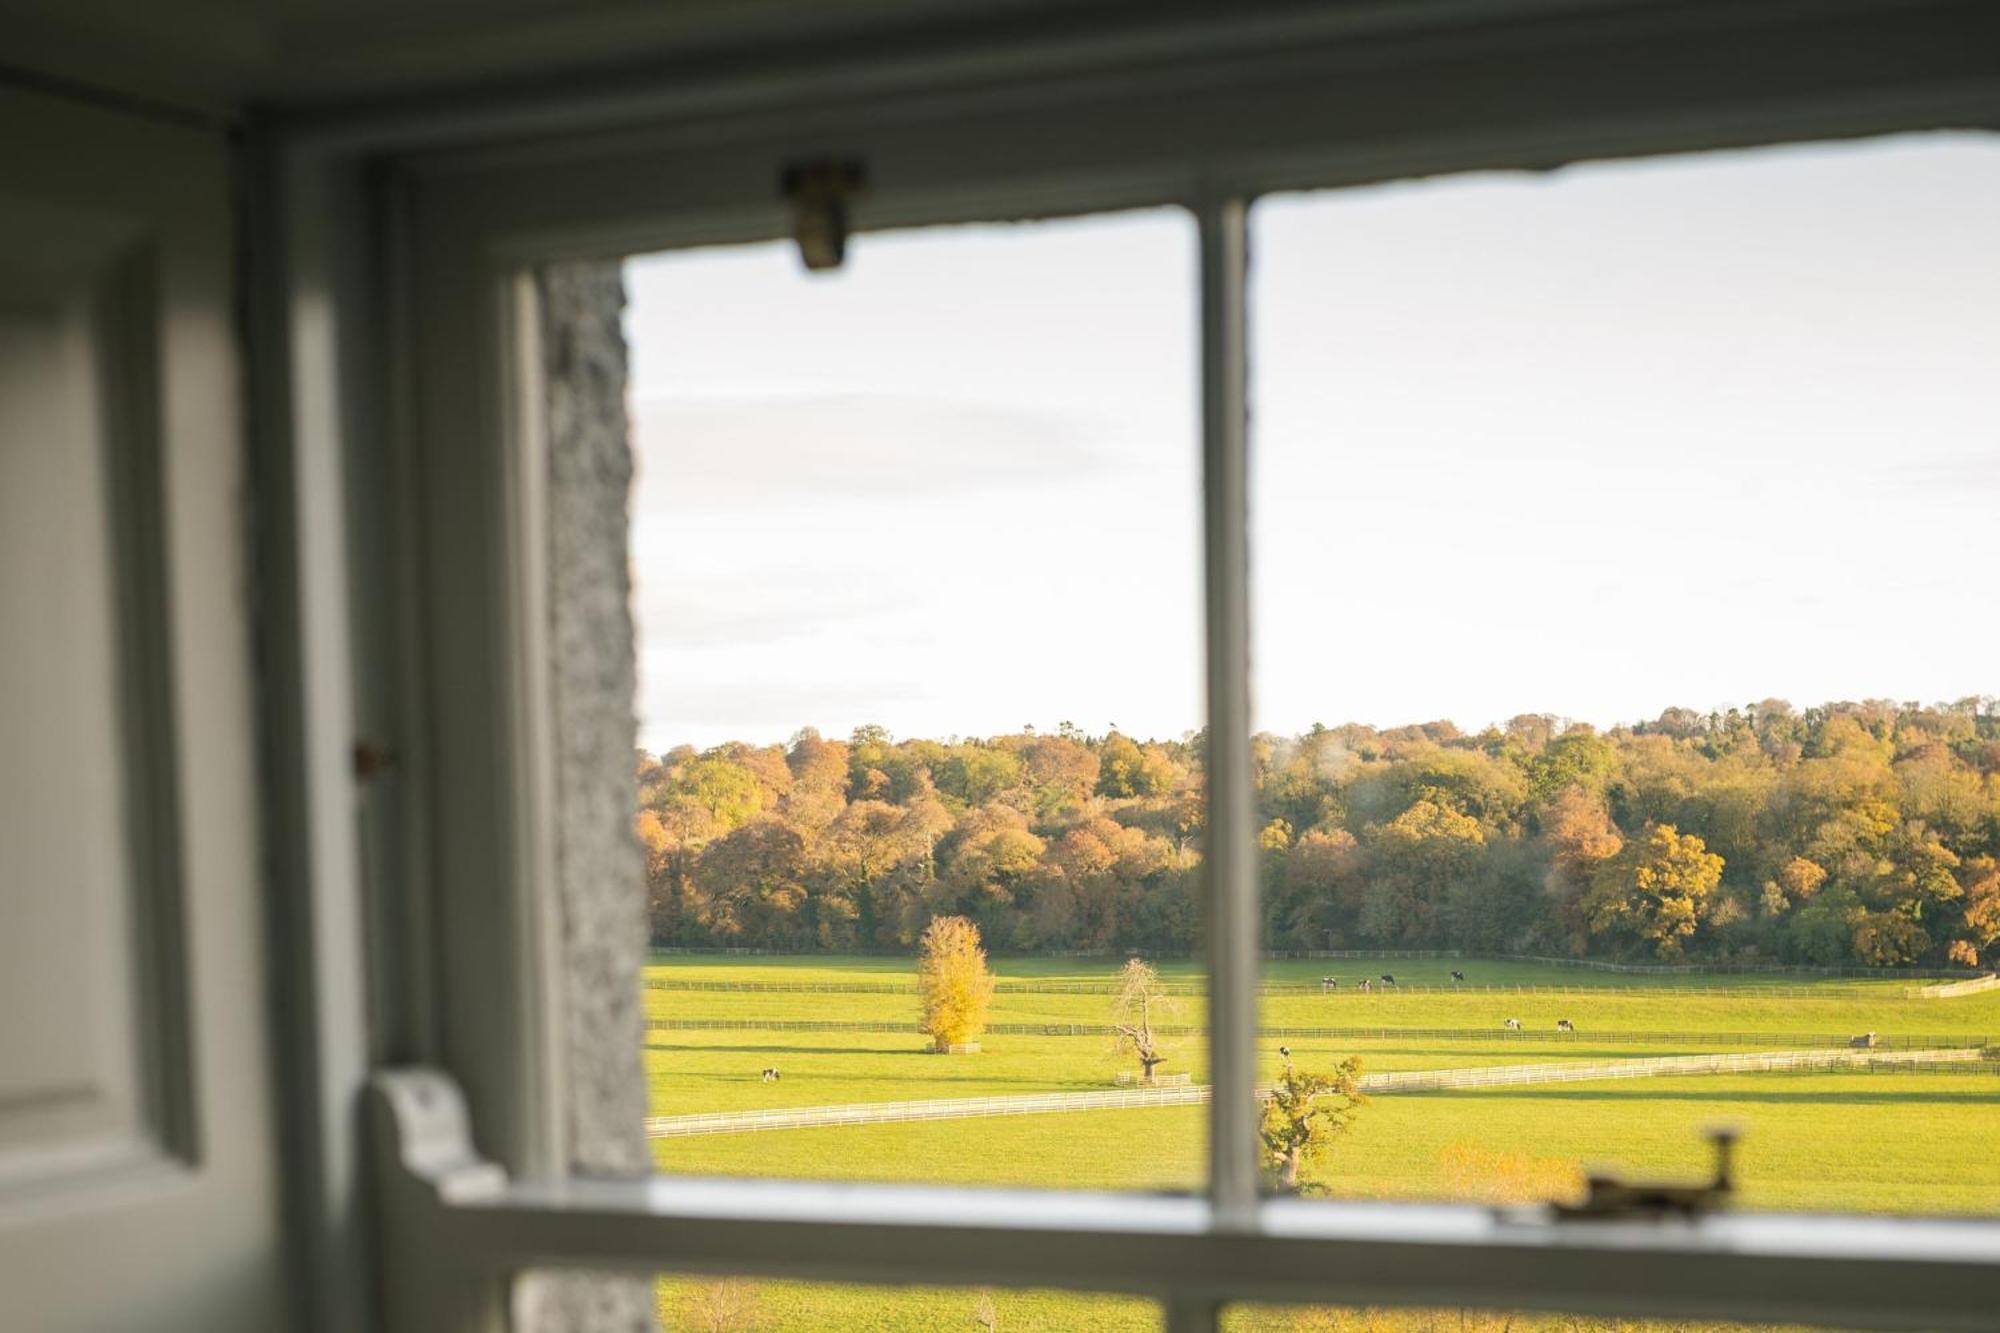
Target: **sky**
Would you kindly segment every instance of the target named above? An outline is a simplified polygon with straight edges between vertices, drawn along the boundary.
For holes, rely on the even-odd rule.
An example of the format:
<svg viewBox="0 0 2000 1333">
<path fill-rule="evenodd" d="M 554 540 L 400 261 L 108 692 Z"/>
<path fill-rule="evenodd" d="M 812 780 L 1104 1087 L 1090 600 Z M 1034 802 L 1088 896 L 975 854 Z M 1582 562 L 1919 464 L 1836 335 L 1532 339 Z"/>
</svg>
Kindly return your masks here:
<svg viewBox="0 0 2000 1333">
<path fill-rule="evenodd" d="M 1850 697 L 1945 700 L 2000 691 L 2000 139 L 1927 136 L 1578 167 L 1544 175 L 1482 175 L 1262 200 L 1252 214 L 1252 671 L 1254 724 L 1273 731 L 1449 718 L 1468 730 L 1534 711 L 1605 725 L 1780 696 L 1802 705 Z M 1186 214 L 1165 210 L 1063 222 L 863 235 L 838 274 L 806 274 L 787 245 L 689 251 L 629 262 L 631 391 L 638 470 L 632 534 L 644 746 L 782 741 L 807 724 L 835 736 L 871 722 L 902 736 L 989 735 L 1030 725 L 1177 737 L 1202 722 L 1195 236 Z"/>
</svg>

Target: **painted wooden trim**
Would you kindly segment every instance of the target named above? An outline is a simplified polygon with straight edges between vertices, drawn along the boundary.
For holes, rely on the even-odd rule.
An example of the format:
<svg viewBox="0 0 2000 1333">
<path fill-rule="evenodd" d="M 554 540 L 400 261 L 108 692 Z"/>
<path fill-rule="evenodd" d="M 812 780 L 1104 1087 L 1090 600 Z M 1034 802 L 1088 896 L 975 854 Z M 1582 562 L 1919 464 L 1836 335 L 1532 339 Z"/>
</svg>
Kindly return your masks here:
<svg viewBox="0 0 2000 1333">
<path fill-rule="evenodd" d="M 1199 206 L 1202 370 L 1202 434 L 1207 683 L 1206 751 L 1207 851 L 1204 861 L 1209 976 L 1211 1099 L 1209 1145 L 1209 1189 L 1220 1225 L 1247 1228 L 1255 1212 L 1260 1177 L 1255 1149 L 1259 1105 L 1255 1095 L 1257 988 L 1261 943 L 1251 743 L 1249 643 L 1247 404 L 1247 200 L 1226 195 Z"/>
<path fill-rule="evenodd" d="M 1561 1222 L 1544 1209 L 1263 1200 L 1241 1230 L 1226 1226 L 1216 1206 L 1201 1197 L 656 1177 L 645 1181 L 579 1180 L 516 1185 L 473 1150 L 465 1108 L 445 1075 L 414 1069 L 376 1078 L 378 1149 L 392 1232 L 425 1237 L 423 1253 L 399 1257 L 412 1287 L 424 1288 L 449 1272 L 471 1288 L 520 1267 L 555 1265 L 887 1283 L 962 1283 L 1136 1293 L 1165 1301 L 1182 1329 L 1206 1328 L 1200 1313 L 1228 1300 L 1545 1309 L 1609 1315 L 1750 1319 L 1877 1329 L 1973 1330 L 1991 1327 L 1987 1298 L 2000 1271 L 2000 1230 L 1977 1221 L 1726 1213 L 1689 1222 Z"/>
<path fill-rule="evenodd" d="M 541 648 L 522 614 L 535 574 L 523 555 L 519 356 L 511 283 L 547 259 L 775 238 L 786 228 L 776 175 L 788 157 L 835 150 L 867 160 L 875 186 L 855 216 L 859 230 L 1181 203 L 1203 216 L 1207 411 L 1234 414 L 1229 320 L 1241 321 L 1239 259 L 1242 201 L 1271 190 L 1342 186 L 1477 169 L 1540 170 L 1579 160 L 2000 122 L 2000 9 L 1974 0 L 1510 0 L 1500 5 L 1353 5 L 1234 17 L 1223 7 L 1145 30 L 1064 31 L 1007 42 L 904 41 L 502 91 L 492 97 L 356 108 L 272 122 L 283 169 L 364 202 L 329 223 L 344 243 L 379 243 L 391 282 L 340 274 L 292 295 L 330 302 L 379 365 L 315 364 L 295 413 L 316 420 L 333 403 L 380 427 L 407 511 L 390 584 L 403 584 L 408 679 L 390 686 L 408 755 L 403 901 L 420 927 L 389 1049 L 422 1054 L 459 1076 L 490 1154 L 547 1189 L 515 1185 L 480 1227 L 451 1214 L 440 1225 L 499 1264 L 547 1243 L 546 1261 L 688 1263 L 751 1270 L 796 1228 L 828 1258 L 821 1275 L 864 1279 L 896 1271 L 871 1249 L 877 1191 L 847 1227 L 808 1208 L 811 1187 L 717 1182 L 663 1199 L 632 1185 L 587 1226 L 560 1201 L 546 941 L 530 799 L 541 787 L 532 686 L 515 657 Z M 1819 1219 L 1783 1232 L 1745 1219 L 1736 1269 L 1648 1241 L 1600 1268 L 1632 1283 L 1603 1304 L 1564 1246 L 1562 1264 L 1494 1259 L 1536 1247 L 1470 1224 L 1458 1209 L 1416 1242 L 1437 1286 L 1369 1287 L 1339 1265 L 1382 1253 L 1352 1236 L 1319 1237 L 1319 1287 L 1429 1303 L 1486 1273 L 1511 1304 L 1750 1316 L 1771 1306 L 1765 1281 L 1816 1269 L 1845 1292 L 1842 1264 L 1880 1238 L 1889 1280 L 1851 1309 L 1802 1299 L 1785 1317 L 1896 1318 L 1883 1295 L 1926 1263 L 1869 1219 Z M 1134 1226 L 1182 1215 L 1200 1223 L 1190 1256 L 1210 1263 L 1227 1246 L 1246 1275 L 1287 1261 L 1291 1205 L 1255 1201 L 1241 1108 L 1216 1121 L 1215 1202 L 1132 1201 Z M 1227 575 L 1241 508 L 1217 489 L 1242 460 L 1221 417 L 1205 426 L 1213 695 L 1229 729 L 1244 693 L 1225 677 L 1247 634 L 1241 573 Z M 973 1281 L 1062 1281 L 1065 1237 L 1116 1278 L 1118 1244 L 1075 1228 L 1076 1195 L 1023 1195 L 1005 1255 L 952 1251 Z M 1979 1298 L 1965 1283 L 1941 1283 L 1902 1305 L 1937 1327 L 1964 1326 Z M 1223 930 L 1231 1031 L 1247 984 L 1238 920 Z M 736 1228 L 689 1221 L 732 1197 L 768 1212 Z M 1315 1225 L 1361 1225 L 1377 1214 L 1332 1206 L 1311 1213 Z M 1217 901 L 1241 909 L 1242 869 L 1219 871 Z M 968 1217 L 990 1196 L 947 1192 L 925 1196 Z M 1199 1290 L 1171 1306 L 1191 1328 L 1208 1298 Z M 401 946 L 376 933 L 371 961 Z M 1952 1223 L 1991 1242 L 2000 1227 Z M 1216 787 L 1233 808 L 1239 783 Z"/>
</svg>

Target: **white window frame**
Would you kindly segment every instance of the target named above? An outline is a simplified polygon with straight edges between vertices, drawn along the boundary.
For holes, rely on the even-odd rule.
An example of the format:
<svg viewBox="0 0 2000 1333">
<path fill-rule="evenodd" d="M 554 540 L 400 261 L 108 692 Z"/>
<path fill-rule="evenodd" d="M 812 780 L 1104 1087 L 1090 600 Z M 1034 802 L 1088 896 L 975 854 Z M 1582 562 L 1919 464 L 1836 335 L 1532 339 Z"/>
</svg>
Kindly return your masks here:
<svg viewBox="0 0 2000 1333">
<path fill-rule="evenodd" d="M 298 715 L 279 772 L 296 787 L 286 869 L 308 893 L 294 945 L 317 962 L 299 989 L 304 1045 L 294 1096 L 317 1106 L 297 1168 L 315 1176 L 311 1279 L 332 1287 L 366 1269 L 352 1236 L 369 1224 L 343 1106 L 384 1062 L 425 1066 L 375 1079 L 381 1271 L 393 1328 L 486 1333 L 501 1326 L 506 1275 L 535 1264 L 1114 1290 L 1159 1298 L 1172 1329 L 1210 1329 L 1226 1300 L 1485 1306 L 1938 1329 L 1992 1326 L 2000 1222 L 1735 1214 L 1682 1224 L 1560 1223 L 1469 1207 L 1302 1203 L 1258 1197 L 1251 1102 L 1257 934 L 1248 718 L 1246 217 L 1258 194 L 1475 170 L 1544 169 L 1579 160 L 2000 123 L 2000 7 L 1968 0 L 1494 0 L 1486 6 L 1407 0 L 1074 21 L 1042 36 L 965 30 L 849 51 L 784 53 L 432 106 L 372 108 L 272 125 L 260 151 L 281 267 L 258 288 L 284 352 L 265 361 L 268 473 L 290 488 L 286 689 Z M 1214 1079 L 1207 1192 L 1175 1197 L 667 1179 L 625 1183 L 570 1180 L 560 1167 L 560 1019 L 551 952 L 546 691 L 532 267 L 544 261 L 783 237 L 782 166 L 832 153 L 867 163 L 871 189 L 854 210 L 860 230 L 1164 206 L 1187 207 L 1200 226 L 1210 828 L 1207 874 Z M 393 730 L 399 787 L 354 857 L 348 737 Z M 329 517 L 327 486 L 364 473 L 401 507 Z"/>
</svg>

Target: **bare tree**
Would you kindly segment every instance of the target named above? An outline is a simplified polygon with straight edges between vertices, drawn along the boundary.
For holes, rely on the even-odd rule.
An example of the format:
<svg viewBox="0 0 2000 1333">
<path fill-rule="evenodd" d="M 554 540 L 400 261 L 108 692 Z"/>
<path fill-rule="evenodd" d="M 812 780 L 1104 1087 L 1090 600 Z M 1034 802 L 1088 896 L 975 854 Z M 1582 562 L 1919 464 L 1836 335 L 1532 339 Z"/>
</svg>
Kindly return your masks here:
<svg viewBox="0 0 2000 1333">
<path fill-rule="evenodd" d="M 999 1323 L 996 1303 L 991 1289 L 981 1289 L 977 1295 L 972 1315 L 972 1322 L 989 1333 L 997 1333 Z"/>
<path fill-rule="evenodd" d="M 1155 1069 L 1170 1056 L 1155 1034 L 1154 1022 L 1172 1016 L 1172 1004 L 1155 969 L 1140 958 L 1131 958 L 1119 976 L 1119 986 L 1113 1006 L 1113 1025 L 1118 1051 L 1131 1053 L 1141 1065 L 1141 1084 L 1152 1085 L 1155 1081 Z"/>
</svg>

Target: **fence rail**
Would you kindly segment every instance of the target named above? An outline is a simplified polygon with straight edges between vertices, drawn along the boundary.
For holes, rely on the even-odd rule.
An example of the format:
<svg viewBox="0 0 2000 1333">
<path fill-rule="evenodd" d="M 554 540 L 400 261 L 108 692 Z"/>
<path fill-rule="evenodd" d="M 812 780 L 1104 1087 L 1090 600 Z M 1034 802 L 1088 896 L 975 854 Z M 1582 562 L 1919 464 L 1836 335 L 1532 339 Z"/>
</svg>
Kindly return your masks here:
<svg viewBox="0 0 2000 1333">
<path fill-rule="evenodd" d="M 1472 953 L 1450 950 L 1268 950 L 1261 955 L 1268 960 L 1413 960 L 1502 961 L 1634 975 L 1787 975 L 1884 980 L 1968 980 L 1984 975 L 1981 969 L 1836 966 L 1733 962 L 1653 964 L 1509 953 Z M 657 956 L 736 957 L 869 957 L 912 958 L 912 952 L 900 949 L 796 950 L 717 946 L 653 946 L 649 952 Z M 1137 957 L 1135 950 L 1062 950 L 1026 953 L 996 950 L 993 956 L 1089 960 Z M 1147 950 L 1145 956 L 1156 959 L 1187 959 L 1199 956 L 1188 952 Z"/>
<path fill-rule="evenodd" d="M 1964 980 L 1982 975 L 1978 969 L 1840 966 L 1728 962 L 1673 964 L 1629 963 L 1605 960 L 1511 953 L 1475 954 L 1452 951 L 1305 950 L 1267 954 L 1272 957 L 1337 960 L 1400 959 L 1516 962 L 1617 974 L 1669 976 L 1721 974 L 1730 975 L 1786 975 L 1840 978 L 1916 980 L 1931 979 Z"/>
<path fill-rule="evenodd" d="M 1979 993 L 2000 988 L 2000 974 L 1916 988 L 1915 994 L 1923 998 L 1947 998 Z"/>
<path fill-rule="evenodd" d="M 1786 1046 L 1822 1049 L 1848 1049 L 1859 1034 L 1808 1034 L 1763 1032 L 1567 1031 L 1541 1029 L 1263 1025 L 1256 1030 L 1259 1037 L 1281 1039 L 1485 1041 L 1595 1045 L 1630 1044 L 1661 1046 Z M 799 1033 L 922 1034 L 922 1024 L 881 1020 L 708 1018 L 647 1019 L 647 1031 L 764 1031 Z M 2000 1038 L 1953 1034 L 1876 1034 L 1873 1049 L 1879 1051 L 1922 1051 L 2000 1046 Z M 1112 1037 L 1115 1030 L 1108 1024 L 1074 1023 L 996 1023 L 985 1026 L 984 1033 L 993 1036 Z M 1153 1031 L 1161 1037 L 1207 1037 L 1206 1026 L 1154 1024 Z"/>
<path fill-rule="evenodd" d="M 1831 1069 L 1920 1070 L 1975 1068 L 2000 1072 L 2000 1063 L 1984 1060 L 1976 1047 L 1922 1052 L 1842 1051 L 1785 1051 L 1732 1055 L 1663 1057 L 1583 1064 L 1531 1064 L 1379 1073 L 1362 1077 L 1361 1090 L 1374 1095 L 1668 1076 Z M 897 1101 L 719 1113 L 649 1117 L 645 1124 L 648 1137 L 657 1138 L 915 1121 L 1198 1105 L 1210 1100 L 1209 1084 L 1139 1089 Z M 1258 1088 L 1259 1097 L 1269 1096 L 1269 1085 Z"/>
</svg>

